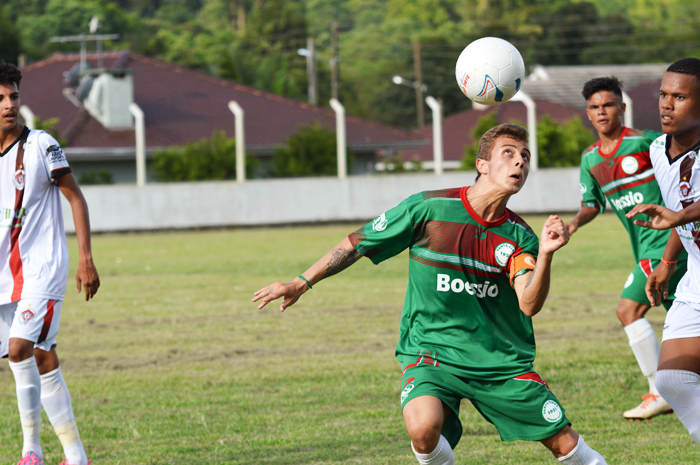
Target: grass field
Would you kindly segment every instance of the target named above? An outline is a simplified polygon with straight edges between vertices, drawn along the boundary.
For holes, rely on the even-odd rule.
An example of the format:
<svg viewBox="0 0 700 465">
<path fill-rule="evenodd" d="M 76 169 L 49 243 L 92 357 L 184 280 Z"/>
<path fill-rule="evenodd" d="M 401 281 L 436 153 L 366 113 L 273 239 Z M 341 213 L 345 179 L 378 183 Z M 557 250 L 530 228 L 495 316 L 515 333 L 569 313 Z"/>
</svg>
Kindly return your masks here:
<svg viewBox="0 0 700 465">
<path fill-rule="evenodd" d="M 400 366 L 393 356 L 406 281 L 406 253 L 375 267 L 365 258 L 343 273 L 318 285 L 283 315 L 275 307 L 258 310 L 250 300 L 254 291 L 275 280 L 289 280 L 303 271 L 356 226 L 355 225 L 95 236 L 92 247 L 103 284 L 95 300 L 85 304 L 76 294 L 72 276 L 64 305 L 58 348 L 84 444 L 94 465 L 139 464 L 415 464 L 399 411 Z M 552 292 L 544 309 L 534 320 L 539 352 L 534 366 L 560 399 L 575 427 L 612 464 L 683 464 L 700 462 L 700 449 L 673 415 L 642 423 L 624 422 L 620 412 L 637 404 L 647 387 L 614 314 L 619 294 L 633 263 L 625 232 L 614 216 L 605 214 L 581 230 L 554 259 Z M 494 429 L 466 402 L 461 410 L 465 433 L 455 452 L 458 464 L 529 464 L 557 463 L 540 443 L 501 443 Z M 14 464 L 18 460 L 22 441 L 12 376 L 5 361 L 0 367 L 0 464 Z M 56 465 L 63 459 L 60 445 L 45 417 L 42 435 L 46 464 Z M 665 311 L 653 308 L 648 317 L 660 335 Z M 70 240 L 73 276 L 77 256 L 75 239 Z M 526 218 L 539 232 L 544 216 Z"/>
</svg>

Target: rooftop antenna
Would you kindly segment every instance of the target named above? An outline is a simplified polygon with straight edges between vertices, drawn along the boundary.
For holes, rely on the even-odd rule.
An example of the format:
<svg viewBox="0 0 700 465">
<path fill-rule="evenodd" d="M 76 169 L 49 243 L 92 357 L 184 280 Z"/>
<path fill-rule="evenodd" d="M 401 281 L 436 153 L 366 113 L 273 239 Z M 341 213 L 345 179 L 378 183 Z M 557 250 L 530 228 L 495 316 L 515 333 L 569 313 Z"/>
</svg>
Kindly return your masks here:
<svg viewBox="0 0 700 465">
<path fill-rule="evenodd" d="M 96 40 L 96 45 L 98 57 L 98 68 L 103 68 L 102 57 L 102 41 L 107 40 L 119 39 L 119 34 L 96 34 L 96 33 L 100 26 L 98 17 L 94 16 L 90 21 L 89 25 L 90 35 L 83 34 L 71 36 L 64 36 L 52 37 L 49 41 L 53 43 L 58 42 L 62 43 L 73 42 L 80 42 L 81 46 L 80 57 L 80 74 L 85 73 L 87 69 L 87 41 L 92 40 Z"/>
</svg>

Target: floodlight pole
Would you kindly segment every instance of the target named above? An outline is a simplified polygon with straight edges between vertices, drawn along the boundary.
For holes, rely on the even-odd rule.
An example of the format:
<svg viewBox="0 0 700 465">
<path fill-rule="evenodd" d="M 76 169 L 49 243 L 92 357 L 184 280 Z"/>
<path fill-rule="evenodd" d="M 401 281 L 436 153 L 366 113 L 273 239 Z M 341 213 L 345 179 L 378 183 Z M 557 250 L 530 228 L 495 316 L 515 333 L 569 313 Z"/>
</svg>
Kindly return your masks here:
<svg viewBox="0 0 700 465">
<path fill-rule="evenodd" d="M 347 158 L 346 135 L 345 110 L 343 106 L 337 99 L 333 98 L 330 101 L 330 105 L 336 113 L 336 124 L 337 146 L 337 171 L 339 179 L 345 179 L 347 176 Z"/>
<path fill-rule="evenodd" d="M 530 162 L 530 171 L 538 171 L 538 156 L 537 133 L 537 128 L 536 105 L 533 99 L 527 94 L 520 89 L 510 101 L 518 101 L 523 103 L 527 109 L 527 121 L 529 137 L 528 144 L 531 155 Z"/>
<path fill-rule="evenodd" d="M 244 119 L 244 111 L 238 103 L 234 101 L 229 101 L 228 106 L 229 110 L 235 115 L 235 130 L 236 152 L 236 181 L 240 183 L 245 181 L 245 142 Z"/>
<path fill-rule="evenodd" d="M 442 117 L 441 104 L 433 96 L 427 96 L 426 101 L 427 105 L 431 108 L 432 112 L 433 128 L 433 146 L 434 168 L 434 174 L 439 176 L 443 174 L 443 151 L 442 128 Z"/>
<path fill-rule="evenodd" d="M 136 167 L 137 187 L 143 187 L 146 182 L 146 167 L 145 144 L 145 117 L 143 112 L 136 103 L 131 103 L 128 108 L 135 119 L 136 158 Z"/>
<path fill-rule="evenodd" d="M 633 128 L 633 102 L 629 95 L 626 92 L 622 91 L 623 102 L 626 106 L 625 112 L 623 116 L 624 126 L 631 128 Z"/>
</svg>

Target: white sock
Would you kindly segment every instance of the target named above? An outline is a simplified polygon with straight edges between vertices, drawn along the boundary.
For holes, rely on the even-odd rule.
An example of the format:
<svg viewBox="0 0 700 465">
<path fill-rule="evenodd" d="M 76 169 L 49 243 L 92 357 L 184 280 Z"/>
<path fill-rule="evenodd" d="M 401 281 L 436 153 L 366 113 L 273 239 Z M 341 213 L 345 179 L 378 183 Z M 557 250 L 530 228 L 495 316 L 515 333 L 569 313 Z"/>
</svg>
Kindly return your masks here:
<svg viewBox="0 0 700 465">
<path fill-rule="evenodd" d="M 40 441 L 41 419 L 41 381 L 35 359 L 33 356 L 25 360 L 17 363 L 9 362 L 9 366 L 13 373 L 15 379 L 19 413 L 24 437 L 22 456 L 26 455 L 27 452 L 32 451 L 40 457 L 43 457 Z"/>
<path fill-rule="evenodd" d="M 74 418 L 70 397 L 60 367 L 55 370 L 41 376 L 41 402 L 54 429 L 62 444 L 67 463 L 71 465 L 87 465 L 88 461 L 79 434 Z"/>
<path fill-rule="evenodd" d="M 656 395 L 659 394 L 655 384 L 656 374 L 660 351 L 660 347 L 658 339 L 649 321 L 644 317 L 624 327 L 624 329 L 629 339 L 629 343 L 635 356 L 639 366 L 644 376 L 648 379 L 650 392 Z"/>
<path fill-rule="evenodd" d="M 694 440 L 700 444 L 700 375 L 693 372 L 681 370 L 660 370 L 657 375 L 658 387 L 662 395 L 673 409 L 680 421 L 687 429 Z"/>
<path fill-rule="evenodd" d="M 566 465 L 607 465 L 605 459 L 597 452 L 589 447 L 585 442 L 582 436 L 579 435 L 579 439 L 577 444 L 573 451 L 563 457 L 558 458 L 557 460 Z"/>
<path fill-rule="evenodd" d="M 449 443 L 444 436 L 441 435 L 439 442 L 435 449 L 431 452 L 427 454 L 420 454 L 413 448 L 413 444 L 411 444 L 412 449 L 420 465 L 454 465 L 454 457 L 452 449 Z"/>
</svg>

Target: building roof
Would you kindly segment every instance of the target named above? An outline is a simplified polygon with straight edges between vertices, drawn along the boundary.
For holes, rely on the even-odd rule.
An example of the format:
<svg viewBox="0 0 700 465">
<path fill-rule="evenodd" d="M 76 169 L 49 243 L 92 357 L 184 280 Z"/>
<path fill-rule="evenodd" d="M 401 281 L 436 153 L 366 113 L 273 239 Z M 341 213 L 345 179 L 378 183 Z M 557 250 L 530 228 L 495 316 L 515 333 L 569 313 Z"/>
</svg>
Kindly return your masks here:
<svg viewBox="0 0 700 465">
<path fill-rule="evenodd" d="M 669 64 L 629 64 L 627 65 L 545 66 L 536 66 L 523 82 L 522 90 L 535 100 L 546 100 L 556 103 L 576 108 L 585 108 L 585 101 L 582 97 L 581 91 L 585 82 L 593 78 L 613 75 L 622 81 L 624 88 L 627 92 L 641 84 L 661 81 Z"/>
<path fill-rule="evenodd" d="M 471 133 L 479 118 L 490 113 L 497 112 L 499 123 L 507 123 L 516 121 L 523 125 L 527 123 L 527 111 L 525 106 L 518 102 L 507 102 L 498 106 L 490 107 L 484 111 L 474 110 L 467 110 L 443 119 L 443 158 L 448 166 L 452 163 L 461 161 L 464 155 L 464 147 L 474 143 Z M 535 100 L 538 119 L 545 114 L 560 122 L 568 120 L 574 117 L 580 117 L 586 126 L 592 129 L 584 110 L 568 107 L 543 100 Z M 426 162 L 432 162 L 433 158 L 432 135 L 432 124 L 417 132 L 423 137 L 431 141 L 431 145 L 415 149 L 402 151 L 403 159 L 408 160 L 417 159 Z"/>
<path fill-rule="evenodd" d="M 271 153 L 274 148 L 283 146 L 288 136 L 298 133 L 299 126 L 316 122 L 335 130 L 335 112 L 329 109 L 318 107 L 211 76 L 131 52 L 110 52 L 102 55 L 105 68 L 133 69 L 134 102 L 145 112 L 146 130 L 146 145 L 151 150 L 161 147 L 182 145 L 210 137 L 215 130 L 224 130 L 229 137 L 235 137 L 235 118 L 228 108 L 228 101 L 237 101 L 245 112 L 245 127 L 246 149 L 254 153 Z M 56 54 L 22 69 L 22 103 L 27 106 L 41 119 L 58 118 L 59 122 L 55 127 L 68 142 L 69 152 L 84 153 L 94 148 L 118 152 L 131 151 L 135 144 L 135 130 L 107 130 L 84 109 L 73 104 L 62 93 L 67 86 L 63 77 L 80 59 L 79 54 Z M 349 148 L 358 151 L 421 146 L 426 143 L 418 134 L 348 116 L 346 120 L 346 131 Z M 94 69 L 97 65 L 97 55 L 88 55 L 88 62 Z"/>
</svg>

